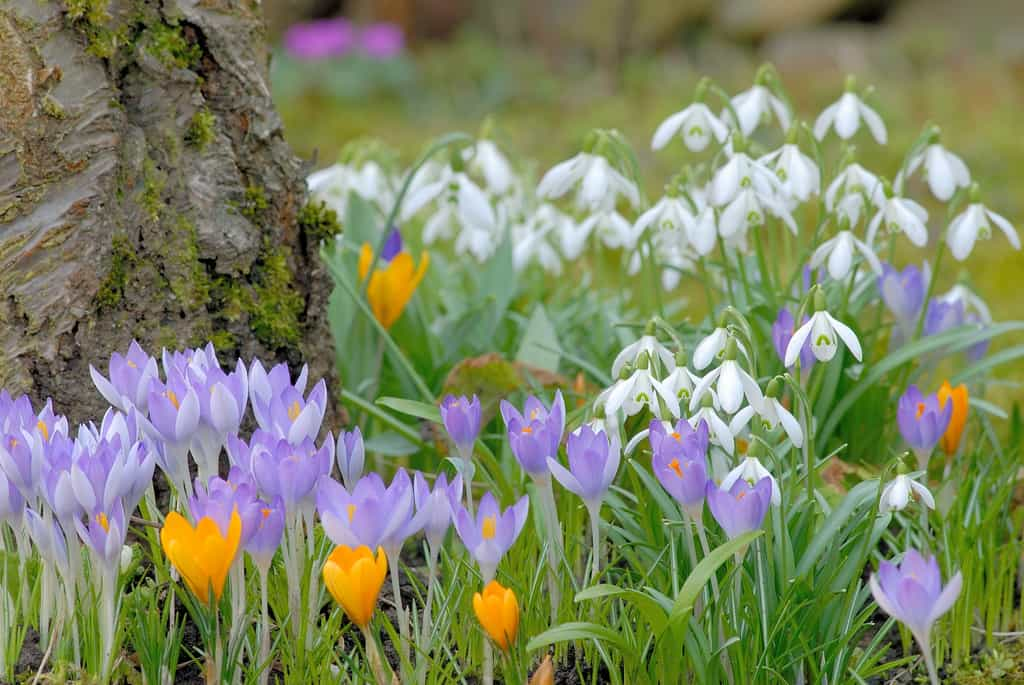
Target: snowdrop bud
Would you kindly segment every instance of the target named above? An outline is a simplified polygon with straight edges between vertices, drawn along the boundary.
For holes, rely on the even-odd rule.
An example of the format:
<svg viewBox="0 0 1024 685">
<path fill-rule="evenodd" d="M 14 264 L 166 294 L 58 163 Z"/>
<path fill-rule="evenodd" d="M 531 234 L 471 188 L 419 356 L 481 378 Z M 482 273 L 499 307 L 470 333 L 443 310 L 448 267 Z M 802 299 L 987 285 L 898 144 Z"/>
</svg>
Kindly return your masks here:
<svg viewBox="0 0 1024 685">
<path fill-rule="evenodd" d="M 122 548 L 120 554 L 120 569 L 122 573 L 127 572 L 131 565 L 134 557 L 134 545 L 125 544 Z"/>
<path fill-rule="evenodd" d="M 623 365 L 623 366 L 619 374 L 618 380 L 626 380 L 633 374 L 634 368 L 632 364 L 627 363 Z"/>
<path fill-rule="evenodd" d="M 650 366 L 650 357 L 647 351 L 645 349 L 637 356 L 635 364 L 635 369 L 648 369 Z"/>
<path fill-rule="evenodd" d="M 766 398 L 775 398 L 779 397 L 781 387 L 780 378 L 775 376 L 767 385 L 764 394 Z"/>
<path fill-rule="evenodd" d="M 824 311 L 827 307 L 827 300 L 824 292 L 820 287 L 816 285 L 813 294 L 813 303 L 815 311 Z"/>
</svg>

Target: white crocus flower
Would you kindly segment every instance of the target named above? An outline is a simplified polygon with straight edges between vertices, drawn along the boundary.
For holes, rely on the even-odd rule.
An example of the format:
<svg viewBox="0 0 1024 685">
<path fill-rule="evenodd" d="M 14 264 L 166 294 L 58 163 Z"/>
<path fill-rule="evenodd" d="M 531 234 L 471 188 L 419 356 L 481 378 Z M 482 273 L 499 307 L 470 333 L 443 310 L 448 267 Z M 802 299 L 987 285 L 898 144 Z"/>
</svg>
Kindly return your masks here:
<svg viewBox="0 0 1024 685">
<path fill-rule="evenodd" d="M 841 338 L 858 362 L 862 360 L 862 349 L 856 334 L 847 326 L 822 309 L 813 314 L 810 319 L 794 332 L 786 349 L 784 365 L 788 368 L 794 365 L 806 340 L 810 337 L 812 352 L 819 361 L 828 362 L 835 356 L 838 348 L 838 340 Z"/>
<path fill-rule="evenodd" d="M 878 176 L 868 171 L 858 164 L 852 163 L 843 169 L 829 185 L 825 193 L 826 206 L 829 210 L 847 218 L 851 226 L 855 226 L 866 203 L 881 207 L 886 199 L 882 183 Z"/>
<path fill-rule="evenodd" d="M 728 136 L 728 128 L 711 111 L 706 105 L 699 101 L 690 105 L 681 111 L 671 115 L 662 122 L 654 133 L 651 144 L 652 150 L 659 150 L 665 147 L 673 137 L 681 132 L 686 147 L 692 151 L 697 152 L 704 150 L 708 146 L 713 136 L 721 144 Z"/>
<path fill-rule="evenodd" d="M 496 195 L 503 195 L 511 188 L 515 179 L 511 164 L 497 145 L 489 140 L 478 140 L 474 146 L 468 147 L 462 152 L 468 168 L 482 176 L 489 190 Z"/>
<path fill-rule="evenodd" d="M 766 395 L 760 406 L 756 408 L 752 405 L 743 408 L 731 420 L 729 426 L 733 434 L 739 434 L 756 413 L 762 420 L 762 426 L 767 430 L 774 430 L 781 424 L 794 447 L 799 448 L 803 446 L 803 432 L 799 423 L 789 410 L 785 408 L 777 398 Z"/>
<path fill-rule="evenodd" d="M 731 101 L 732 112 L 729 108 L 724 109 L 721 116 L 722 120 L 731 125 L 738 126 L 744 136 L 750 136 L 763 119 L 770 119 L 772 115 L 777 119 L 783 131 L 790 129 L 791 118 L 788 108 L 784 102 L 773 94 L 768 88 L 760 84 L 756 84 L 748 90 L 734 96 Z M 738 122 L 733 118 L 732 111 L 735 112 Z"/>
<path fill-rule="evenodd" d="M 638 368 L 628 378 L 617 381 L 608 394 L 604 406 L 607 414 L 611 415 L 621 410 L 626 417 L 637 414 L 646 407 L 657 417 L 666 419 L 663 415 L 659 396 L 672 416 L 679 416 L 678 399 L 660 381 L 654 378 L 648 368 Z"/>
<path fill-rule="evenodd" d="M 809 264 L 812 269 L 817 269 L 827 259 L 828 274 L 835 280 L 840 280 L 846 277 L 852 265 L 854 249 L 861 253 L 865 260 L 873 271 L 880 276 L 882 275 L 882 266 L 876 255 L 868 244 L 856 238 L 850 230 L 842 230 L 835 236 L 821 244 L 812 254 Z"/>
<path fill-rule="evenodd" d="M 995 224 L 1005 235 L 1013 248 L 1017 250 L 1021 250 L 1021 244 L 1017 233 L 1013 226 L 1002 216 L 988 209 L 980 203 L 975 202 L 969 206 L 950 223 L 946 240 L 954 257 L 959 261 L 963 261 L 970 255 L 977 240 L 990 238 L 992 234 L 991 224 Z"/>
<path fill-rule="evenodd" d="M 556 165 L 545 174 L 537 187 L 537 195 L 542 198 L 557 198 L 563 196 L 579 182 L 580 186 L 576 200 L 578 208 L 588 210 L 604 210 L 614 208 L 618 195 L 623 195 L 633 207 L 639 204 L 639 192 L 635 184 L 611 166 L 604 156 L 582 152 L 575 156 Z"/>
<path fill-rule="evenodd" d="M 908 161 L 905 175 L 910 176 L 923 165 L 926 181 L 933 195 L 940 201 L 947 202 L 952 198 L 958 188 L 970 186 L 970 172 L 961 158 L 937 143 L 931 143 Z M 904 177 L 902 170 L 897 176 L 895 184 L 897 191 L 902 192 Z"/>
<path fill-rule="evenodd" d="M 759 407 L 763 399 L 761 391 L 756 382 L 738 363 L 735 359 L 725 359 L 719 366 L 705 375 L 695 387 L 689 405 L 689 411 L 694 411 L 699 405 L 702 397 L 716 381 L 717 396 L 722 410 L 729 415 L 734 414 L 739 410 L 745 395 L 750 406 Z"/>
<path fill-rule="evenodd" d="M 820 193 L 821 179 L 820 170 L 816 162 L 802 152 L 798 146 L 790 143 L 762 157 L 758 161 L 774 170 L 779 179 L 781 191 L 783 195 L 796 203 L 806 202 L 809 198 Z"/>
<path fill-rule="evenodd" d="M 772 488 L 771 500 L 772 504 L 777 506 L 781 504 L 781 494 L 778 483 L 774 477 L 762 464 L 757 458 L 748 456 L 736 467 L 730 471 L 722 481 L 720 486 L 721 490 L 729 490 L 738 480 L 742 479 L 753 485 L 766 477 L 771 480 Z"/>
<path fill-rule="evenodd" d="M 618 378 L 627 363 L 634 364 L 643 352 L 652 360 L 657 359 L 662 364 L 665 371 L 671 371 L 676 368 L 675 357 L 654 335 L 644 334 L 637 340 L 623 348 L 613 361 L 611 372 L 612 377 Z"/>
<path fill-rule="evenodd" d="M 818 117 L 814 126 L 814 135 L 818 140 L 822 140 L 831 126 L 840 138 L 846 140 L 852 137 L 857 131 L 863 118 L 872 135 L 879 144 L 883 145 L 887 144 L 887 132 L 883 121 L 877 113 L 852 92 L 845 92 L 836 102 L 826 108 Z"/>
<path fill-rule="evenodd" d="M 717 445 L 730 455 L 734 453 L 735 447 L 735 439 L 727 424 L 719 415 L 719 401 L 713 389 L 709 389 L 708 399 L 704 400 L 699 410 L 688 418 L 688 423 L 696 430 L 701 420 L 705 421 L 709 428 L 710 443 Z"/>
<path fill-rule="evenodd" d="M 694 351 L 693 358 L 693 364 L 695 369 L 701 371 L 711 364 L 713 360 L 724 352 L 725 347 L 728 336 L 728 331 L 723 327 L 719 326 L 699 342 Z"/>
<path fill-rule="evenodd" d="M 887 484 L 882 493 L 879 506 L 879 513 L 884 513 L 892 511 L 901 511 L 907 507 L 911 499 L 919 499 L 927 508 L 935 509 L 935 502 L 933 496 L 926 486 L 912 479 L 906 475 L 900 474 Z"/>
<path fill-rule="evenodd" d="M 890 233 L 903 232 L 916 247 L 924 247 L 928 240 L 928 231 L 926 225 L 928 213 L 921 205 L 914 201 L 903 197 L 895 196 L 886 199 L 884 203 L 869 224 L 866 237 L 868 244 L 874 244 L 874 239 L 880 226 L 884 225 Z"/>
</svg>

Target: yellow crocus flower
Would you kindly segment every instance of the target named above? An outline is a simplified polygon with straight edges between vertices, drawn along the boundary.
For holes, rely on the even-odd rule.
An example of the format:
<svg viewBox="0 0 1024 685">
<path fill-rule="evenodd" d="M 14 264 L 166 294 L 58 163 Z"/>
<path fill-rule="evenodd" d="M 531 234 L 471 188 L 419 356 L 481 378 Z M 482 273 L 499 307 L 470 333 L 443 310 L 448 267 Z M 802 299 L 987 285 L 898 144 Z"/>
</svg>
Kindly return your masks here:
<svg viewBox="0 0 1024 685">
<path fill-rule="evenodd" d="M 369 623 L 377 603 L 379 593 L 387 572 L 387 560 L 382 548 L 378 547 L 376 557 L 366 545 L 354 549 L 345 545 L 336 546 L 323 567 L 323 574 L 325 585 L 336 601 L 340 604 L 351 621 L 364 630 Z"/>
<path fill-rule="evenodd" d="M 968 389 L 963 383 L 953 388 L 948 381 L 944 381 L 937 394 L 940 407 L 944 409 L 947 401 L 951 400 L 953 404 L 951 417 L 947 428 L 940 441 L 943 449 L 948 456 L 956 453 L 965 427 L 968 413 L 969 400 Z"/>
<path fill-rule="evenodd" d="M 475 593 L 473 599 L 474 610 L 480 623 L 495 644 L 504 651 L 508 650 L 510 645 L 515 639 L 517 633 L 520 613 L 515 593 L 510 589 L 504 587 L 493 579 L 485 588 L 483 594 Z"/>
<path fill-rule="evenodd" d="M 200 601 L 209 606 L 211 602 L 210 592 L 218 603 L 222 595 L 227 574 L 237 554 L 241 536 L 242 523 L 236 508 L 232 513 L 226 535 L 221 530 L 217 523 L 210 517 L 202 517 L 194 528 L 179 512 L 170 512 L 160 533 L 161 543 L 165 554 L 177 570 L 191 591 Z"/>
<path fill-rule="evenodd" d="M 429 263 L 429 254 L 424 251 L 417 269 L 411 255 L 404 251 L 399 251 L 387 260 L 382 256 L 369 278 L 367 297 L 375 317 L 385 329 L 390 329 L 401 315 L 409 300 L 423 278 Z M 361 249 L 358 268 L 360 281 L 366 280 L 373 258 L 373 250 L 368 243 L 364 243 Z"/>
</svg>

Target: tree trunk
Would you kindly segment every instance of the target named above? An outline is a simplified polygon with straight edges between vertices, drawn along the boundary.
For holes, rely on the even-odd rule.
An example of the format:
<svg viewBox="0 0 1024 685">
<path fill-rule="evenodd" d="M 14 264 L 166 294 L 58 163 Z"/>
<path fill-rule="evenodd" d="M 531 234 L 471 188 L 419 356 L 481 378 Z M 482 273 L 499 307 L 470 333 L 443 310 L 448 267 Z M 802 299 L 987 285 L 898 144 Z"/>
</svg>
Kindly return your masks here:
<svg viewBox="0 0 1024 685">
<path fill-rule="evenodd" d="M 326 329 L 325 303 L 330 286 L 316 255 L 320 240 L 337 229 L 333 217 L 306 206 L 303 167 L 284 141 L 267 83 L 268 57 L 259 0 L 0 0 L 0 386 L 41 400 L 49 395 L 72 420 L 100 417 L 104 403 L 89 381 L 89 363 L 106 372 L 106 358 L 136 339 L 150 351 L 214 342 L 224 361 L 236 355 L 311 362 L 311 373 L 329 376 L 334 358 Z"/>
</svg>

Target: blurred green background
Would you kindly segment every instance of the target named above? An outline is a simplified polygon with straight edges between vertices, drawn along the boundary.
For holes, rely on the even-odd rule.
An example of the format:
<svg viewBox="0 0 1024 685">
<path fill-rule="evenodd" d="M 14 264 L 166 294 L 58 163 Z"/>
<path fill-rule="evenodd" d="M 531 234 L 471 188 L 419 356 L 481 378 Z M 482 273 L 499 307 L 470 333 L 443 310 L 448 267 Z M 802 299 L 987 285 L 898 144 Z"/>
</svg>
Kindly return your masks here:
<svg viewBox="0 0 1024 685">
<path fill-rule="evenodd" d="M 627 0 L 491 2 L 389 0 L 347 3 L 324 0 L 268 0 L 266 7 L 272 35 L 280 36 L 290 24 L 315 18 L 345 16 L 354 22 L 389 21 L 401 26 L 407 39 L 404 53 L 392 60 L 354 59 L 302 62 L 276 50 L 272 71 L 273 88 L 289 142 L 315 169 L 334 162 L 345 143 L 360 137 L 375 137 L 396 149 L 408 165 L 433 137 L 456 129 L 474 134 L 490 118 L 496 139 L 535 175 L 576 152 L 585 132 L 594 127 L 619 128 L 638 152 L 648 198 L 660 197 L 662 185 L 686 158 L 680 145 L 654 156 L 648 144 L 658 122 L 690 102 L 697 79 L 708 74 L 731 93 L 748 88 L 759 65 L 770 60 L 778 69 L 799 117 L 810 121 L 841 93 L 847 73 L 877 88 L 872 101 L 887 122 L 891 139 L 885 148 L 858 136 L 858 158 L 867 168 L 892 178 L 906 151 L 928 121 L 940 125 L 944 144 L 962 156 L 982 188 L 984 202 L 1023 229 L 1024 217 L 1024 4 L 1018 0 L 906 0 L 899 2 L 832 0 L 733 0 L 674 3 Z M 1019 286 L 1024 260 L 998 233 L 961 265 L 948 258 L 941 273 L 938 293 L 963 278 L 988 301 L 996 320 L 1024 319 Z M 1004 368 L 994 399 L 1022 399 L 1023 365 Z M 934 243 L 925 251 L 907 248 L 896 259 L 898 266 L 932 257 Z M 946 214 L 932 211 L 933 235 L 946 228 Z M 991 351 L 1024 342 L 1004 337 Z"/>
</svg>

